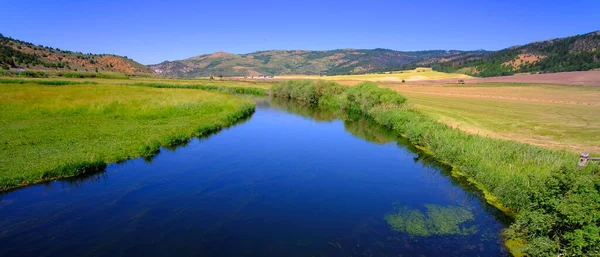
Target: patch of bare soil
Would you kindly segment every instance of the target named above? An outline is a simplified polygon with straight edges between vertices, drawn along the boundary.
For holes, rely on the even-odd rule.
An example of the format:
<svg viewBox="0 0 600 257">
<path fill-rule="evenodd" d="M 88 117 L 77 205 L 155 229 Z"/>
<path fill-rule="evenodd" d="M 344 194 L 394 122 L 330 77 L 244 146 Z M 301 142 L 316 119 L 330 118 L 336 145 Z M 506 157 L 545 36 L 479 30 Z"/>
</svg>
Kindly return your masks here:
<svg viewBox="0 0 600 257">
<path fill-rule="evenodd" d="M 514 59 L 508 62 L 503 63 L 504 65 L 511 66 L 515 69 L 517 69 L 524 63 L 534 63 L 542 59 L 546 58 L 546 56 L 526 53 L 528 54 L 520 54 Z"/>
</svg>

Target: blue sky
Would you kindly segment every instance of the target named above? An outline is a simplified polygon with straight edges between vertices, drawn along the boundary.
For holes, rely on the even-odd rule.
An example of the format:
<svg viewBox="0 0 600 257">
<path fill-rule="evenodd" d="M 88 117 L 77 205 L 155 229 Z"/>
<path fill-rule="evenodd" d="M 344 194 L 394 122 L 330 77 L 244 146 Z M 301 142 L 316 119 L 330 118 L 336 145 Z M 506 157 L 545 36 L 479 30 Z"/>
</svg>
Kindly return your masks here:
<svg viewBox="0 0 600 257">
<path fill-rule="evenodd" d="M 40 1 L 18 0 L 0 0 L 0 34 L 38 44 L 87 53 L 112 53 L 127 56 L 145 64 L 152 64 L 167 60 L 175 60 L 218 51 L 237 53 L 247 53 L 260 50 L 291 49 L 322 50 L 344 48 L 386 48 L 400 50 L 457 49 L 462 50 L 486 49 L 493 50 L 534 41 L 567 36 L 600 30 L 600 0 L 543 1 L 539 0 L 467 1 L 311 1 L 209 1 L 173 0 L 169 1 L 89 0 L 74 1 L 70 0 Z"/>
</svg>

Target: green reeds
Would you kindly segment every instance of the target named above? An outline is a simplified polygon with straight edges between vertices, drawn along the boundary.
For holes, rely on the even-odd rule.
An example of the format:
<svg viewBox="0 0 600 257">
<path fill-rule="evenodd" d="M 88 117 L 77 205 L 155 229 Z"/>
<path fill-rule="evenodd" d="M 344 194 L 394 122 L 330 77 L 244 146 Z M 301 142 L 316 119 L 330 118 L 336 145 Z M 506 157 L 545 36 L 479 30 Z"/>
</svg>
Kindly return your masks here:
<svg viewBox="0 0 600 257">
<path fill-rule="evenodd" d="M 178 84 L 156 83 L 130 83 L 121 85 L 128 86 L 152 87 L 154 88 L 173 88 L 196 89 L 208 91 L 215 91 L 224 93 L 237 94 L 245 94 L 256 95 L 261 96 L 266 95 L 266 90 L 261 88 L 246 87 L 226 86 L 209 85 L 201 84 Z"/>
<path fill-rule="evenodd" d="M 86 81 L 82 82 L 70 81 L 64 81 L 54 80 L 50 81 L 46 80 L 33 80 L 11 79 L 0 79 L 0 84 L 27 84 L 48 85 L 54 86 L 73 85 L 92 85 L 99 84 L 96 82 Z"/>
<path fill-rule="evenodd" d="M 253 113 L 255 106 L 252 101 L 230 95 L 194 90 L 122 87 L 115 85 L 105 85 L 101 86 L 85 85 L 58 87 L 50 87 L 36 83 L 40 81 L 26 80 L 24 84 L 14 83 L 0 85 L 0 129 L 0 191 L 16 187 L 63 177 L 73 176 L 100 169 L 106 164 L 138 157 L 150 157 L 159 151 L 161 147 L 171 147 L 186 143 L 191 137 L 204 136 L 236 123 Z M 54 85 L 62 83 L 50 83 Z"/>
</svg>

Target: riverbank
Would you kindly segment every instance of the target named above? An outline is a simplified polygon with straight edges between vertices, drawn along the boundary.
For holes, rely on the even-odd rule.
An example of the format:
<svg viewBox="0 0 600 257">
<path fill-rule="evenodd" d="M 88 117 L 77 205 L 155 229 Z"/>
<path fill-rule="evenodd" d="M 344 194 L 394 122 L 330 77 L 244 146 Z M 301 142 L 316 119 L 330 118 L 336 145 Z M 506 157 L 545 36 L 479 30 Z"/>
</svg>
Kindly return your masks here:
<svg viewBox="0 0 600 257">
<path fill-rule="evenodd" d="M 504 233 L 515 255 L 525 253 L 535 256 L 544 256 L 562 253 L 577 255 L 599 254 L 600 237 L 598 233 L 600 218 L 600 178 L 592 173 L 593 166 L 580 170 L 574 169 L 578 156 L 566 151 L 552 150 L 517 142 L 472 135 L 438 122 L 405 105 L 405 98 L 390 89 L 382 89 L 371 83 L 365 83 L 352 87 L 344 87 L 333 83 L 302 81 L 289 81 L 272 87 L 272 96 L 303 102 L 324 108 L 336 108 L 359 113 L 369 116 L 381 124 L 396 131 L 406 137 L 414 144 L 427 150 L 440 161 L 448 163 L 475 183 L 483 190 L 496 197 L 503 206 L 515 212 L 516 222 Z"/>
<path fill-rule="evenodd" d="M 107 164 L 141 156 L 150 156 L 159 151 L 161 146 L 169 146 L 182 143 L 192 137 L 205 135 L 217 131 L 251 115 L 255 107 L 252 101 L 230 95 L 191 89 L 134 87 L 105 84 L 98 85 L 95 81 L 87 82 L 45 82 L 41 80 L 18 80 L 0 84 L 0 122 L 1 126 L 0 141 L 0 191 L 63 177 L 74 176 L 89 172 L 103 169 Z"/>
</svg>

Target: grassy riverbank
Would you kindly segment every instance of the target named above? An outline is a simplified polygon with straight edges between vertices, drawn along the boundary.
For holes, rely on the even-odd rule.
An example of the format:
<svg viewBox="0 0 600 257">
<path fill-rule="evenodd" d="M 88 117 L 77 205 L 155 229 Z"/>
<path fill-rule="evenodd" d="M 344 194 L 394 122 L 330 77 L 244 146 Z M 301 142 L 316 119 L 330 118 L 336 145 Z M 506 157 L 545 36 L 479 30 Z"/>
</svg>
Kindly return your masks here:
<svg viewBox="0 0 600 257">
<path fill-rule="evenodd" d="M 141 156 L 148 156 L 157 152 L 161 146 L 169 146 L 184 142 L 191 137 L 203 135 L 234 123 L 240 119 L 249 115 L 254 111 L 254 103 L 234 96 L 198 90 L 172 88 L 166 89 L 158 88 L 122 86 L 90 82 L 49 82 L 45 80 L 17 80 L 0 84 L 0 190 L 61 177 L 71 176 L 102 168 L 109 163 Z"/>
<path fill-rule="evenodd" d="M 344 87 L 331 83 L 303 81 L 290 81 L 272 87 L 272 94 L 277 97 L 304 102 L 324 108 L 336 108 L 361 113 L 394 130 L 406 137 L 413 143 L 436 157 L 440 161 L 450 164 L 456 169 L 455 173 L 464 175 L 485 192 L 494 203 L 515 213 L 515 223 L 504 233 L 514 254 L 527 253 L 533 256 L 555 256 L 560 253 L 578 256 L 600 255 L 600 177 L 592 174 L 594 167 L 590 166 L 581 170 L 574 168 L 578 155 L 565 151 L 548 149 L 518 142 L 484 137 L 466 133 L 434 120 L 416 110 L 405 106 L 405 98 L 391 90 L 378 88 L 375 84 L 365 83 L 352 87 Z"/>
<path fill-rule="evenodd" d="M 209 84 L 179 84 L 157 83 L 135 83 L 131 84 L 121 84 L 127 86 L 151 87 L 154 88 L 173 88 L 196 89 L 208 91 L 214 91 L 233 94 L 245 94 L 252 95 L 263 96 L 267 94 L 267 90 L 262 88 L 258 88 L 243 86 L 229 86 Z"/>
</svg>

